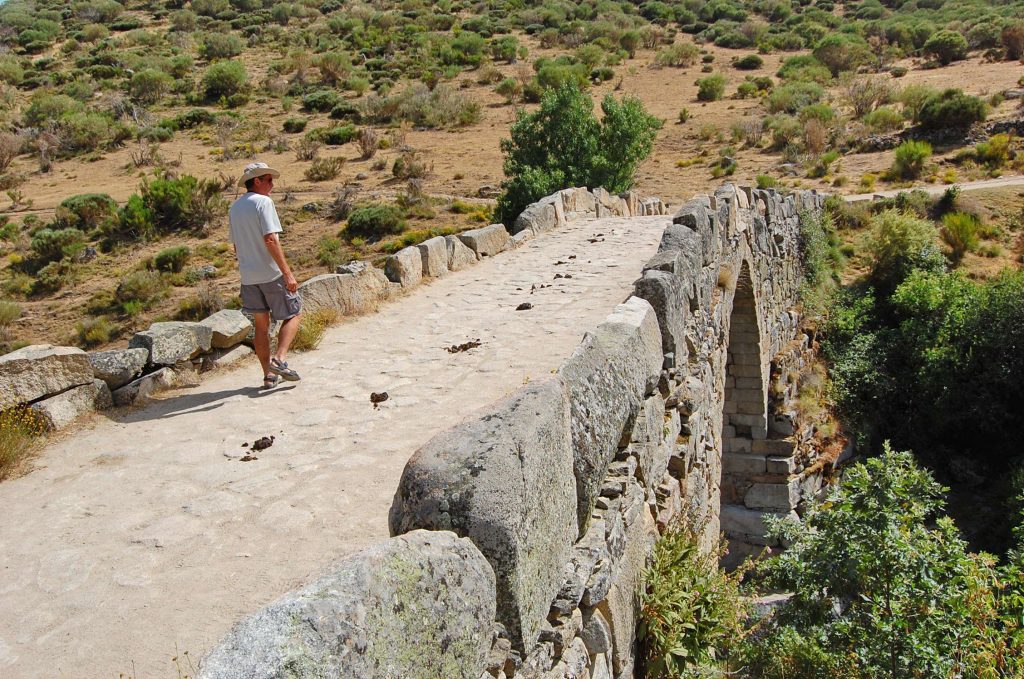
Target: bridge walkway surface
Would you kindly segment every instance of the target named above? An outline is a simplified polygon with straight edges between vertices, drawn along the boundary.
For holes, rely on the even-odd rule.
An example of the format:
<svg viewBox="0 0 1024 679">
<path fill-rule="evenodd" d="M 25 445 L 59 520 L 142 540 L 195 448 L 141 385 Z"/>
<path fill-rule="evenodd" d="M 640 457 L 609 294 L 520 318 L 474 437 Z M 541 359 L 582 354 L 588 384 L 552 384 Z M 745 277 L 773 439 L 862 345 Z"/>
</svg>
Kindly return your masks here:
<svg viewBox="0 0 1024 679">
<path fill-rule="evenodd" d="M 592 328 L 629 295 L 645 261 L 654 255 L 668 216 L 574 222 L 469 268 L 416 288 L 370 315 L 350 319 L 328 330 L 319 350 L 291 357 L 304 380 L 261 394 L 255 358 L 234 370 L 210 374 L 198 387 L 164 393 L 146 407 L 96 416 L 49 443 L 29 475 L 0 484 L 0 674 L 8 679 L 47 677 L 160 679 L 179 676 L 173 657 L 185 673 L 239 619 L 324 571 L 330 563 L 388 536 L 387 514 L 405 462 L 417 447 L 473 411 L 556 369 Z M 243 463 L 244 445 L 264 436 L 275 436 L 273 446 Z M 480 347 L 452 354 L 445 347 L 479 339 Z M 390 398 L 374 409 L 369 394 L 384 391 Z M 533 304 L 530 310 L 515 311 L 523 301 Z"/>
</svg>

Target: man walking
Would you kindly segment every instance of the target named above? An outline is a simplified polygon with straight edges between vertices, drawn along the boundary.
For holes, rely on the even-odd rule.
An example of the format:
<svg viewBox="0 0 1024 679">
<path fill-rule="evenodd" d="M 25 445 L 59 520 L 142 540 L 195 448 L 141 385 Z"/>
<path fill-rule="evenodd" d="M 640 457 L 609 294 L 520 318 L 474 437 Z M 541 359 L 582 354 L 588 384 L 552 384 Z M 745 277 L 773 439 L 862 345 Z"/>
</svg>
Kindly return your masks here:
<svg viewBox="0 0 1024 679">
<path fill-rule="evenodd" d="M 274 388 L 280 380 L 299 381 L 300 375 L 286 364 L 288 350 L 298 330 L 301 316 L 301 300 L 297 292 L 298 284 L 289 267 L 278 237 L 282 230 L 273 200 L 269 197 L 274 181 L 281 174 L 264 163 L 256 162 L 246 166 L 237 185 L 245 187 L 246 193 L 234 202 L 229 211 L 230 236 L 238 261 L 241 280 L 241 298 L 243 309 L 253 315 L 255 330 L 253 347 L 263 369 L 263 389 Z M 271 317 L 281 322 L 276 353 L 271 357 L 269 330 Z"/>
</svg>

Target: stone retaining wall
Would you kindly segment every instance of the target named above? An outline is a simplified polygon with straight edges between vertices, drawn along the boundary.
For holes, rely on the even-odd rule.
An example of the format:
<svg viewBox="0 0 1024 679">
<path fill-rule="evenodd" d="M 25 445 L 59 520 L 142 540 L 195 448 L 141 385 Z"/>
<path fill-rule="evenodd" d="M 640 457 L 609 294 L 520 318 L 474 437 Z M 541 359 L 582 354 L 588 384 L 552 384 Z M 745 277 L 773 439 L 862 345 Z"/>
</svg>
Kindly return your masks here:
<svg viewBox="0 0 1024 679">
<path fill-rule="evenodd" d="M 391 546 L 404 562 L 420 563 L 422 555 L 409 536 L 454 534 L 464 539 L 466 568 L 459 589 L 425 569 L 409 569 L 409 578 L 383 594 L 375 584 L 364 591 L 324 589 L 314 622 L 309 612 L 289 613 L 308 590 L 291 595 L 240 625 L 209 658 L 237 658 L 237 669 L 202 670 L 205 677 L 323 676 L 459 676 L 502 679 L 557 678 L 623 679 L 634 675 L 639 586 L 656 537 L 681 513 L 703 529 L 709 546 L 724 529 L 736 545 L 763 542 L 763 515 L 795 510 L 803 497 L 817 491 L 820 472 L 803 425 L 789 416 L 808 342 L 798 331 L 797 295 L 802 276 L 799 260 L 799 213 L 820 210 L 824 199 L 812 191 L 789 195 L 725 186 L 710 196 L 699 196 L 682 207 L 664 233 L 658 253 L 645 267 L 631 297 L 613 310 L 551 377 L 531 383 L 427 442 L 408 461 L 390 512 Z M 391 651 L 413 663 L 399 672 L 364 663 L 376 646 L 347 641 L 375 634 L 376 627 L 408 610 L 433 610 L 451 622 L 442 647 L 444 658 L 414 663 L 422 641 L 415 631 Z M 513 228 L 514 235 L 542 232 L 576 215 L 637 208 L 637 200 L 569 189 L 530 206 Z M 493 619 L 478 615 L 465 626 L 468 591 L 478 592 L 493 583 Z M 271 658 L 256 672 L 245 657 Z M 436 674 L 437 663 L 452 663 L 458 672 Z M 348 615 L 354 599 L 363 602 L 356 617 Z M 486 653 L 478 653 L 480 639 L 488 639 Z M 311 641 L 307 624 L 318 632 Z"/>
</svg>

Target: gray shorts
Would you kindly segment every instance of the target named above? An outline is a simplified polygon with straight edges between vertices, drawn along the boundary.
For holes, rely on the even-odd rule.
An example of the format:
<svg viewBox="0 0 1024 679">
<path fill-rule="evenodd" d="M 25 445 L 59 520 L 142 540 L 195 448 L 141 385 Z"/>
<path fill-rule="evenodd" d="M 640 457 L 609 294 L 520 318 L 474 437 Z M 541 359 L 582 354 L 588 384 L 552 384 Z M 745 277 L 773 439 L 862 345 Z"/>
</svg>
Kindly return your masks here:
<svg viewBox="0 0 1024 679">
<path fill-rule="evenodd" d="M 286 289 L 283 275 L 271 282 L 251 285 L 242 284 L 240 294 L 243 310 L 252 313 L 264 313 L 269 312 L 274 321 L 285 321 L 298 315 L 301 310 L 301 297 L 296 293 L 291 293 Z"/>
</svg>

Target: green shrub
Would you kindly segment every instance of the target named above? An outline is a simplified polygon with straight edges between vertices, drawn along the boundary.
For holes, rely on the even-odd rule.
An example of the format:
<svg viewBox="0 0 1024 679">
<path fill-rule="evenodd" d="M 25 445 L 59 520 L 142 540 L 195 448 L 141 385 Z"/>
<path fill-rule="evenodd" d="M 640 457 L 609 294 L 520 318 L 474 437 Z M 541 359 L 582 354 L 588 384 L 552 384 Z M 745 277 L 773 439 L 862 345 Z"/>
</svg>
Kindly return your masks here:
<svg viewBox="0 0 1024 679">
<path fill-rule="evenodd" d="M 815 291 L 837 283 L 844 259 L 838 249 L 840 244 L 831 215 L 827 211 L 818 213 L 805 212 L 799 215 L 799 233 L 798 250 L 803 267 L 805 282 L 810 289 Z"/>
<path fill-rule="evenodd" d="M 777 189 L 780 185 L 778 180 L 770 175 L 766 174 L 758 174 L 756 177 L 756 186 L 760 189 Z"/>
<path fill-rule="evenodd" d="M 828 69 L 834 77 L 842 72 L 854 70 L 871 59 L 872 53 L 866 41 L 858 35 L 846 33 L 834 33 L 821 39 L 815 47 L 812 53 L 814 58 Z"/>
<path fill-rule="evenodd" d="M 726 81 L 725 77 L 720 74 L 716 74 L 697 80 L 698 91 L 697 98 L 700 101 L 716 101 L 722 98 L 725 89 Z"/>
<path fill-rule="evenodd" d="M 73 282 L 75 272 L 73 263 L 65 259 L 50 262 L 36 272 L 31 290 L 33 294 L 51 294 L 59 290 L 66 285 Z"/>
<path fill-rule="evenodd" d="M 976 250 L 979 242 L 980 221 L 975 215 L 961 212 L 953 212 L 943 215 L 940 233 L 942 239 L 951 249 L 951 258 L 954 263 L 959 263 L 967 252 L 972 252 Z"/>
<path fill-rule="evenodd" d="M 308 121 L 303 118 L 290 118 L 285 120 L 282 127 L 284 132 L 289 133 L 301 133 L 305 128 Z"/>
<path fill-rule="evenodd" d="M 770 113 L 796 113 L 802 109 L 821 100 L 824 96 L 824 90 L 820 85 L 810 82 L 795 81 L 797 82 L 788 82 L 778 87 L 774 88 L 767 98 L 766 105 Z"/>
<path fill-rule="evenodd" d="M 153 69 L 145 69 L 133 74 L 129 87 L 129 91 L 132 98 L 144 104 L 153 104 L 160 100 L 171 88 L 174 82 L 170 75 L 164 72 Z"/>
<path fill-rule="evenodd" d="M 115 291 L 114 299 L 124 312 L 133 315 L 131 311 L 146 309 L 165 297 L 169 288 L 168 284 L 160 274 L 154 271 L 136 271 L 122 278 Z"/>
<path fill-rule="evenodd" d="M 317 261 L 322 265 L 326 266 L 333 272 L 336 266 L 341 263 L 341 248 L 342 244 L 339 239 L 328 236 L 322 236 L 317 243 Z"/>
<path fill-rule="evenodd" d="M 17 58 L 9 55 L 0 56 L 0 81 L 15 86 L 21 84 L 25 74 L 23 69 Z"/>
<path fill-rule="evenodd" d="M 686 41 L 674 44 L 661 48 L 657 53 L 655 57 L 655 64 L 662 67 L 672 67 L 685 68 L 693 65 L 697 60 L 700 55 L 700 50 L 691 42 Z"/>
<path fill-rule="evenodd" d="M 449 128 L 470 125 L 479 120 L 481 105 L 443 83 L 431 90 L 421 83 L 405 89 L 394 95 L 384 96 L 371 94 L 364 102 L 364 117 L 372 123 L 388 124 L 406 120 L 417 126 L 432 128 Z"/>
<path fill-rule="evenodd" d="M 330 127 L 317 130 L 317 138 L 327 145 L 343 145 L 348 143 L 357 137 L 359 132 L 355 125 L 351 124 Z"/>
<path fill-rule="evenodd" d="M 821 85 L 827 84 L 832 80 L 832 75 L 829 69 L 810 54 L 786 58 L 776 75 L 780 78 L 787 81 L 796 81 L 815 82 Z"/>
<path fill-rule="evenodd" d="M 181 245 L 164 249 L 158 252 L 154 257 L 154 265 L 157 271 L 178 273 L 183 269 L 191 255 L 191 250 L 187 246 Z"/>
<path fill-rule="evenodd" d="M 117 217 L 102 224 L 100 232 L 108 246 L 120 241 L 149 240 L 164 234 L 181 231 L 203 231 L 222 214 L 226 206 L 217 182 L 210 180 L 198 180 L 194 177 L 186 175 L 178 179 L 155 179 L 141 186 L 140 194 L 132 195 L 127 202 L 118 212 Z"/>
<path fill-rule="evenodd" d="M 79 346 L 89 348 L 109 343 L 119 330 L 118 326 L 112 322 L 105 316 L 85 319 L 76 323 L 75 328 Z"/>
<path fill-rule="evenodd" d="M 1009 134 L 996 134 L 986 141 L 978 143 L 974 149 L 974 156 L 978 162 L 992 169 L 997 169 L 1001 168 L 1008 162 L 1010 155 L 1010 148 L 1011 140 Z"/>
<path fill-rule="evenodd" d="M 750 54 L 742 57 L 733 62 L 733 67 L 740 70 L 755 70 L 761 68 L 763 65 L 763 59 L 759 56 L 755 54 Z"/>
<path fill-rule="evenodd" d="M 304 109 L 311 112 L 328 112 L 338 105 L 340 98 L 338 94 L 331 90 L 320 90 L 315 92 L 308 94 L 303 97 L 302 104 Z"/>
<path fill-rule="evenodd" d="M 1020 580 L 1007 579 L 1003 585 L 989 557 L 970 554 L 951 519 L 942 515 L 944 489 L 916 464 L 909 453 L 894 453 L 886 444 L 882 456 L 848 468 L 839 487 L 830 494 L 826 506 L 816 505 L 798 521 L 773 522 L 772 536 L 785 539 L 790 547 L 766 566 L 770 585 L 795 593 L 750 644 L 762 650 L 746 657 L 751 676 L 863 677 L 982 676 L 992 671 L 995 657 L 1004 658 L 1013 677 L 1020 668 L 1020 641 L 1007 638 L 1007 624 L 1016 629 L 1013 611 L 1022 595 Z M 792 652 L 799 661 L 785 667 L 782 675 L 772 675 L 753 663 L 755 657 L 780 659 Z M 995 593 L 1007 586 L 1009 609 L 1003 612 Z M 799 668 L 810 670 L 806 675 L 793 674 Z"/>
<path fill-rule="evenodd" d="M 725 551 L 724 543 L 716 550 L 706 551 L 701 548 L 699 532 L 681 521 L 674 521 L 655 544 L 651 562 L 642 575 L 643 587 L 640 592 L 640 623 L 637 632 L 640 660 L 648 677 L 684 677 L 686 670 L 709 664 L 741 636 L 746 612 L 739 594 L 740 575 L 729 575 L 718 569 L 718 561 Z"/>
<path fill-rule="evenodd" d="M 69 228 L 55 229 L 45 228 L 36 232 L 31 238 L 30 247 L 34 260 L 41 265 L 51 262 L 58 261 L 67 257 L 72 257 L 85 247 L 86 238 L 84 232 L 76 228 Z"/>
<path fill-rule="evenodd" d="M 984 102 L 980 98 L 965 94 L 959 89 L 947 89 L 940 94 L 934 95 L 923 104 L 918 117 L 922 128 L 930 130 L 939 130 L 949 128 L 963 128 L 985 119 L 987 115 L 987 108 Z"/>
<path fill-rule="evenodd" d="M 230 59 L 242 53 L 243 49 L 243 45 L 240 39 L 236 35 L 229 33 L 208 33 L 203 38 L 199 48 L 199 53 L 200 57 L 208 61 L 214 61 L 220 59 Z"/>
<path fill-rule="evenodd" d="M 621 193 L 632 187 L 634 174 L 639 163 L 650 154 L 660 121 L 648 114 L 639 100 L 627 96 L 618 102 L 610 95 L 605 97 L 601 105 L 604 115 L 600 122 L 594 115 L 592 101 L 582 88 L 569 84 L 544 94 L 539 109 L 531 113 L 520 111 L 507 139 L 501 141 L 506 179 L 502 185 L 503 192 L 498 201 L 496 215 L 504 224 L 511 224 L 527 205 L 558 190 L 574 186 L 603 187 L 613 193 Z"/>
<path fill-rule="evenodd" d="M 21 307 L 15 302 L 7 300 L 0 300 L 0 340 L 4 340 L 8 336 L 9 328 L 21 315 Z"/>
<path fill-rule="evenodd" d="M 304 171 L 304 176 L 307 181 L 316 182 L 330 181 L 336 178 L 339 174 L 346 160 L 341 157 L 333 157 L 331 158 L 317 158 L 313 160 L 310 166 Z"/>
<path fill-rule="evenodd" d="M 873 259 L 869 277 L 880 294 L 888 296 L 915 268 L 930 271 L 944 270 L 944 263 L 936 244 L 936 230 L 933 224 L 929 221 L 912 216 L 894 209 L 888 209 L 872 217 L 870 221 L 872 232 L 868 247 Z"/>
<path fill-rule="evenodd" d="M 914 179 L 920 176 L 924 169 L 925 164 L 933 154 L 931 145 L 923 141 L 909 140 L 898 145 L 894 153 L 894 161 L 890 171 L 892 176 L 902 179 Z"/>
<path fill-rule="evenodd" d="M 385 204 L 370 204 L 357 207 L 349 215 L 345 232 L 347 238 L 361 237 L 371 241 L 375 241 L 386 236 L 398 234 L 405 230 L 406 222 L 401 210 L 397 206 Z"/>
<path fill-rule="evenodd" d="M 60 120 L 69 114 L 82 111 L 82 104 L 76 100 L 65 95 L 40 92 L 31 97 L 29 105 L 23 113 L 24 124 L 29 127 L 40 127 L 47 123 Z"/>
<path fill-rule="evenodd" d="M 1000 37 L 1000 41 L 1004 48 L 1006 59 L 1011 60 L 1021 60 L 1024 56 L 1024 22 L 1016 22 L 1003 28 Z"/>
<path fill-rule="evenodd" d="M 956 31 L 944 30 L 933 34 L 923 46 L 924 53 L 933 56 L 943 65 L 966 58 L 969 45 L 963 35 Z"/>
<path fill-rule="evenodd" d="M 895 131 L 901 129 L 904 123 L 904 118 L 900 113 L 891 107 L 887 106 L 882 106 L 868 113 L 861 119 L 864 124 L 874 132 L 879 133 L 885 133 Z"/>
<path fill-rule="evenodd" d="M 241 62 L 232 60 L 217 61 L 206 69 L 202 78 L 202 86 L 206 99 L 212 101 L 231 97 L 242 92 L 247 85 L 248 77 L 245 67 Z"/>
<path fill-rule="evenodd" d="M 100 193 L 90 193 L 77 195 L 64 199 L 55 210 L 55 225 L 59 228 L 74 228 L 79 229 L 87 233 L 99 228 L 105 222 L 116 217 L 118 207 L 116 202 L 108 195 Z"/>
</svg>

